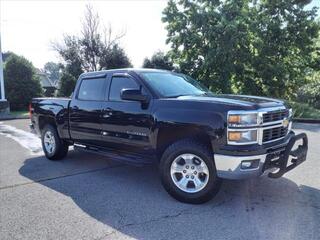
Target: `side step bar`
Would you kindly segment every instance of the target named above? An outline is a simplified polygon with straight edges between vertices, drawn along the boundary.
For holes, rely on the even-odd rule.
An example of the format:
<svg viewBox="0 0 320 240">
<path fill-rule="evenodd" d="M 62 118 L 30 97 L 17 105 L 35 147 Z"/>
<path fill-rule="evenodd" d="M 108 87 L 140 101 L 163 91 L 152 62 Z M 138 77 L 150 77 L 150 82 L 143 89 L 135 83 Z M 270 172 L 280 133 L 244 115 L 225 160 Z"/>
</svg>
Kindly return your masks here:
<svg viewBox="0 0 320 240">
<path fill-rule="evenodd" d="M 91 146 L 77 143 L 74 143 L 74 149 L 76 150 L 88 152 L 97 154 L 105 156 L 113 160 L 118 161 L 124 162 L 131 165 L 139 166 L 151 164 L 155 162 L 156 158 L 152 156 L 146 157 L 142 155 L 127 153 L 128 152 L 115 151 L 114 149 L 104 148 L 100 148 L 95 146 Z"/>
</svg>

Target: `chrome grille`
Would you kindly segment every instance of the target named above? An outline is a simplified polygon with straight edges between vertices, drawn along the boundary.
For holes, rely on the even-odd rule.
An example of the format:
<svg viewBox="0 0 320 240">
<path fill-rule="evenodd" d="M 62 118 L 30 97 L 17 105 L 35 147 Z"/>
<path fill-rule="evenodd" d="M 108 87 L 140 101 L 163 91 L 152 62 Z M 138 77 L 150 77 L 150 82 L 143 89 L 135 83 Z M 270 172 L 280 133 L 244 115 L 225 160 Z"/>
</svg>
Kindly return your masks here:
<svg viewBox="0 0 320 240">
<path fill-rule="evenodd" d="M 289 117 L 289 113 L 288 109 L 282 109 L 284 110 L 280 110 L 268 112 L 263 114 L 263 123 L 273 122 L 275 121 L 279 121 Z"/>
<path fill-rule="evenodd" d="M 238 143 L 232 142 L 228 140 L 228 144 L 235 145 L 245 145 L 256 144 L 256 143 L 260 145 L 279 140 L 285 138 L 291 130 L 292 124 L 291 120 L 292 116 L 292 109 L 287 109 L 283 106 L 280 107 L 261 108 L 255 111 L 237 110 L 233 110 L 228 112 L 228 117 L 230 113 L 231 114 L 239 114 L 256 113 L 258 117 L 257 118 L 257 124 L 253 125 L 233 126 L 228 125 L 227 131 L 237 131 L 256 130 L 257 134 L 257 141 L 246 143 Z"/>
<path fill-rule="evenodd" d="M 263 143 L 279 139 L 285 136 L 286 136 L 287 132 L 288 132 L 288 128 L 286 127 L 281 126 L 281 127 L 270 128 L 266 129 L 263 130 L 263 140 L 262 138 Z"/>
</svg>

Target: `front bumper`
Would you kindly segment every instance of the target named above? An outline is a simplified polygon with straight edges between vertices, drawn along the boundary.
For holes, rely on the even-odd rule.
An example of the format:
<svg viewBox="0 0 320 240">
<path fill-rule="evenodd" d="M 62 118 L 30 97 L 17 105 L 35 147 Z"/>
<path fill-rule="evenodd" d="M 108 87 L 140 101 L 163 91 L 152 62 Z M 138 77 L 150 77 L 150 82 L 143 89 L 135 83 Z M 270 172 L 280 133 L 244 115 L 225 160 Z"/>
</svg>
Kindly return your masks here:
<svg viewBox="0 0 320 240">
<path fill-rule="evenodd" d="M 291 170 L 306 160 L 307 153 L 308 147 L 308 140 L 305 132 L 298 135 L 294 135 L 288 140 L 287 144 L 274 149 L 273 151 L 258 155 L 243 156 L 239 156 L 216 154 L 214 156 L 215 163 L 218 177 L 228 179 L 244 179 L 248 178 L 257 177 L 267 172 L 269 177 L 276 178 L 283 176 L 287 172 Z M 302 144 L 301 144 L 294 150 L 292 150 L 295 144 L 298 140 L 302 140 Z M 273 172 L 277 170 L 277 172 Z"/>
</svg>

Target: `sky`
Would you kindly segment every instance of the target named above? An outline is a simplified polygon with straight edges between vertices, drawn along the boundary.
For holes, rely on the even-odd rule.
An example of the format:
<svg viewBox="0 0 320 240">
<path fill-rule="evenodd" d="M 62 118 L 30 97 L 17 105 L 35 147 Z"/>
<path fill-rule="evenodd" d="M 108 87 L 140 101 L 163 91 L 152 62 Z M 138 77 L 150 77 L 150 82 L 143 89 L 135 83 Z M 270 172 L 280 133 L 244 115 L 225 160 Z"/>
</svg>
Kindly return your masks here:
<svg viewBox="0 0 320 240">
<path fill-rule="evenodd" d="M 38 68 L 42 68 L 45 63 L 49 61 L 59 62 L 59 56 L 52 48 L 52 41 L 62 42 L 63 34 L 80 34 L 81 26 L 81 19 L 84 13 L 86 4 L 90 1 L 17 1 L 0 0 L 0 18 L 1 46 L 3 52 L 12 51 L 27 58 Z M 166 51 L 170 48 L 165 44 L 167 31 L 166 33 L 165 26 L 161 21 L 162 12 L 168 2 L 166 0 L 140 1 L 122 1 L 91 1 L 89 2 L 98 13 L 101 19 L 101 24 L 107 26 L 111 25 L 114 33 L 119 34 L 125 32 L 125 36 L 120 40 L 120 44 L 125 50 L 128 56 L 135 67 L 141 67 L 144 58 L 149 57 L 156 51 L 160 50 Z"/>
<path fill-rule="evenodd" d="M 60 0 L 52 1 L 30 1 L 0 0 L 0 26 L 2 51 L 12 51 L 27 58 L 38 68 L 42 68 L 45 63 L 49 61 L 57 62 L 61 60 L 58 55 L 52 48 L 52 42 L 56 41 L 61 42 L 63 38 L 63 34 L 79 34 L 81 27 L 81 20 L 85 10 L 85 6 L 90 1 L 65 1 Z M 167 0 L 153 0 L 135 1 L 137 0 L 126 1 L 122 0 L 114 1 L 91 1 L 90 3 L 99 14 L 101 19 L 101 23 L 107 26 L 111 25 L 114 33 L 126 33 L 124 37 L 120 40 L 120 45 L 124 48 L 134 67 L 141 67 L 144 58 L 149 57 L 156 51 L 161 50 L 166 52 L 170 48 L 165 44 L 166 36 L 165 24 L 161 22 L 162 12 L 167 4 Z M 320 7 L 320 0 L 313 0 L 308 8 L 315 6 Z"/>
</svg>

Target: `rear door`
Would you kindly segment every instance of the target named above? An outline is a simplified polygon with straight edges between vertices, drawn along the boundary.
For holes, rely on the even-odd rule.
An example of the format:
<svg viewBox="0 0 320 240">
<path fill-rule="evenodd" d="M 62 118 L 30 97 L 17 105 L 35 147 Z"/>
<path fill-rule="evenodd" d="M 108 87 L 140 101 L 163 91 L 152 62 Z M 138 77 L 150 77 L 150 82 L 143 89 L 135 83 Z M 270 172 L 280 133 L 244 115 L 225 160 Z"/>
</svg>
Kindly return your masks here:
<svg viewBox="0 0 320 240">
<path fill-rule="evenodd" d="M 125 151 L 138 154 L 145 154 L 151 151 L 150 135 L 153 122 L 151 111 L 152 99 L 147 107 L 142 107 L 142 103 L 135 101 L 127 101 L 121 99 L 120 94 L 122 89 L 141 89 L 144 94 L 149 94 L 138 81 L 138 80 L 127 74 L 118 74 L 116 73 L 109 77 L 108 83 L 110 81 L 109 93 L 103 106 L 103 113 L 101 122 L 102 124 L 102 137 L 104 141 L 104 145 L 107 147 L 111 147 L 120 151 Z"/>
<path fill-rule="evenodd" d="M 71 137 L 76 143 L 80 143 L 88 145 L 101 145 L 101 130 L 102 130 L 100 121 L 101 117 L 103 104 L 104 100 L 104 96 L 106 85 L 106 75 L 101 76 L 86 78 L 81 79 L 77 87 L 77 92 L 75 92 L 70 104 L 69 111 L 69 119 L 70 133 Z"/>
</svg>

